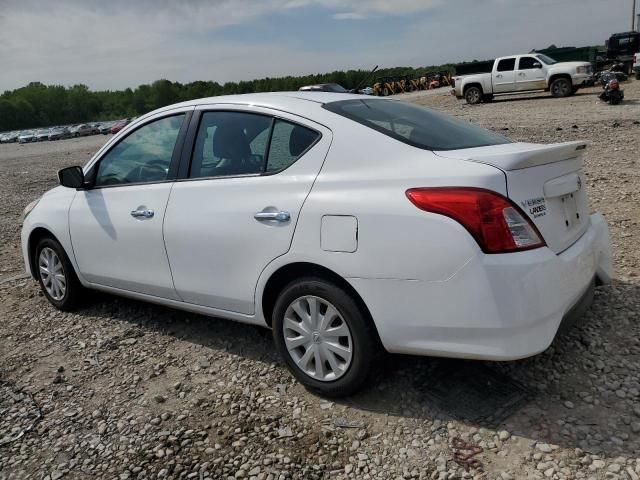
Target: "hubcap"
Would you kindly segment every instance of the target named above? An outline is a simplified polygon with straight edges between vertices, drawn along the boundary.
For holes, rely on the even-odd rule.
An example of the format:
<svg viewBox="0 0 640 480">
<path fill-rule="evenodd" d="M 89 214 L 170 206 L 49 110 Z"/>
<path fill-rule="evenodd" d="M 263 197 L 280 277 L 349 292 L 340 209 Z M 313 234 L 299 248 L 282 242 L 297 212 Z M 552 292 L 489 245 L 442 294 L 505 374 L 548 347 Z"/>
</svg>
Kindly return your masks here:
<svg viewBox="0 0 640 480">
<path fill-rule="evenodd" d="M 62 264 L 59 257 L 53 249 L 46 247 L 41 250 L 38 261 L 40 276 L 43 286 L 50 297 L 57 301 L 63 300 L 66 290 L 66 278 Z"/>
<path fill-rule="evenodd" d="M 311 296 L 304 296 L 293 301 L 286 310 L 283 325 L 283 334 L 288 353 L 296 364 L 305 374 L 319 381 L 331 381 L 339 378 L 346 373 L 352 360 L 353 346 L 351 334 L 347 324 L 338 311 L 331 303 L 319 297 Z"/>
</svg>

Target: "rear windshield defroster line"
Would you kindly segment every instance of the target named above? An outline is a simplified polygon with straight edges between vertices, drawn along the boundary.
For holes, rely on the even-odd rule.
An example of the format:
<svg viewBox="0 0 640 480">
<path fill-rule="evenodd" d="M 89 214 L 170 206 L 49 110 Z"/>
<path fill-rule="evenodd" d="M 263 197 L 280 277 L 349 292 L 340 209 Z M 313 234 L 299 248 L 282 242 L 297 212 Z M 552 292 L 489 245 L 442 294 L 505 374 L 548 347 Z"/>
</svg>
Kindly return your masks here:
<svg viewBox="0 0 640 480">
<path fill-rule="evenodd" d="M 323 108 L 361 124 L 404 143 L 422 149 L 434 151 L 452 150 L 513 143 L 508 138 L 494 133 L 465 121 L 460 120 L 427 108 L 395 100 L 366 98 L 337 101 L 324 104 Z"/>
</svg>

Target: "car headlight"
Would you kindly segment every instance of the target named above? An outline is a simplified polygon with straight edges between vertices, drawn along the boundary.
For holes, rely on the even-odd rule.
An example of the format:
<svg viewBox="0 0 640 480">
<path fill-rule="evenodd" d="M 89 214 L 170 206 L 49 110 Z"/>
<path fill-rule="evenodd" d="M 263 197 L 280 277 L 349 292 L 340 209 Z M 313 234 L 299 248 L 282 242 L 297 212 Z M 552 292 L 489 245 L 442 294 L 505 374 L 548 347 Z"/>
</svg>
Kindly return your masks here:
<svg viewBox="0 0 640 480">
<path fill-rule="evenodd" d="M 26 219 L 26 218 L 36 206 L 40 200 L 40 198 L 37 199 L 29 203 L 25 208 L 23 212 L 23 220 Z"/>
<path fill-rule="evenodd" d="M 576 73 L 579 74 L 586 74 L 587 72 L 587 67 L 585 66 L 580 66 L 576 67 Z"/>
</svg>

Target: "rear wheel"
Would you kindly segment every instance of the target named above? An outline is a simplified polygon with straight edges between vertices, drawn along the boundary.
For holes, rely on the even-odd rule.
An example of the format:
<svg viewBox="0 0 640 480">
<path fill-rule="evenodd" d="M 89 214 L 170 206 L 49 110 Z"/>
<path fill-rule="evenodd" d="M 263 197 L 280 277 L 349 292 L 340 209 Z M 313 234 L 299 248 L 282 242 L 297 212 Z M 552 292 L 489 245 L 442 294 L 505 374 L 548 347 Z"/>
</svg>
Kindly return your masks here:
<svg viewBox="0 0 640 480">
<path fill-rule="evenodd" d="M 39 282 L 42 291 L 50 303 L 60 310 L 73 310 L 78 304 L 83 288 L 76 275 L 70 261 L 59 242 L 49 237 L 45 237 L 39 241 L 35 251 L 35 275 Z"/>
<path fill-rule="evenodd" d="M 369 378 L 380 350 L 373 327 L 352 296 L 340 287 L 322 278 L 309 277 L 297 280 L 286 286 L 277 299 L 273 314 L 273 334 L 276 348 L 290 370 L 299 382 L 311 390 L 328 397 L 338 397 L 350 395 L 360 389 Z"/>
<path fill-rule="evenodd" d="M 482 99 L 482 91 L 479 87 L 475 86 L 470 86 L 465 92 L 465 99 L 468 104 L 479 104 Z"/>
<path fill-rule="evenodd" d="M 573 87 L 570 80 L 564 77 L 555 79 L 551 84 L 550 89 L 552 96 L 558 98 L 566 97 L 571 95 Z"/>
</svg>

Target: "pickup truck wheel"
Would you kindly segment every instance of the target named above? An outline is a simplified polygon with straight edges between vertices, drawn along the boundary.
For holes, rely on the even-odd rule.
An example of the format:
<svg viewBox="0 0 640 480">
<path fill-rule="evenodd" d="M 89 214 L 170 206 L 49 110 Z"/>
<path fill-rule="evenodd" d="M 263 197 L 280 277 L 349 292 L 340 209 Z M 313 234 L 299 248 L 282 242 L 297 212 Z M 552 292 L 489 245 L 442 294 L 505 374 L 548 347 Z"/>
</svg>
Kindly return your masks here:
<svg viewBox="0 0 640 480">
<path fill-rule="evenodd" d="M 480 88 L 475 86 L 471 86 L 466 90 L 465 95 L 465 99 L 468 104 L 479 104 L 482 99 L 482 92 Z"/>
<path fill-rule="evenodd" d="M 566 78 L 558 78 L 551 83 L 550 89 L 552 96 L 557 98 L 566 97 L 572 94 L 572 86 L 571 81 Z"/>
</svg>

